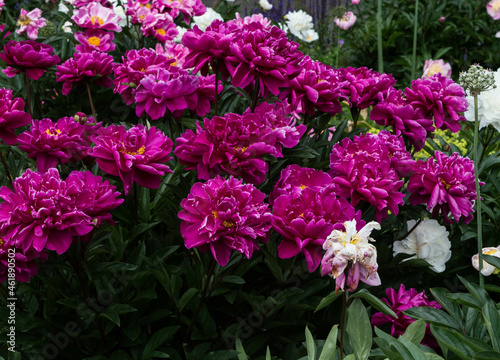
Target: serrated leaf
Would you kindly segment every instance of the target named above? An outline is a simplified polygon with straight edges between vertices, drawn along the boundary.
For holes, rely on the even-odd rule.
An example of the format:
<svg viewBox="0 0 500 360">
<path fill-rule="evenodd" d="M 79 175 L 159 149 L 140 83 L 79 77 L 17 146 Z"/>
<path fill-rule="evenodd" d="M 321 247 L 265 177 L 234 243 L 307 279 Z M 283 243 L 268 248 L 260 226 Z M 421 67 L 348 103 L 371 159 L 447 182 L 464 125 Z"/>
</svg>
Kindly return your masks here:
<svg viewBox="0 0 500 360">
<path fill-rule="evenodd" d="M 330 331 L 330 332 L 323 346 L 323 348 L 319 358 L 319 360 L 332 360 L 335 358 L 336 350 L 337 337 L 338 329 L 338 325 L 334 325 Z"/>
<path fill-rule="evenodd" d="M 309 360 L 315 360 L 316 352 L 316 345 L 314 341 L 313 337 L 310 331 L 306 325 L 305 331 L 306 345 L 308 357 Z"/>
<path fill-rule="evenodd" d="M 366 309 L 360 299 L 355 299 L 348 308 L 347 311 L 348 316 L 346 329 L 349 339 L 350 344 L 356 356 L 360 360 L 364 360 L 368 359 L 372 343 L 372 328 Z"/>
<path fill-rule="evenodd" d="M 370 293 L 365 289 L 363 289 L 350 296 L 352 297 L 350 298 L 361 298 L 365 300 L 373 307 L 384 314 L 387 315 L 397 318 L 397 314 L 391 309 L 388 306 L 388 305 Z"/>
</svg>

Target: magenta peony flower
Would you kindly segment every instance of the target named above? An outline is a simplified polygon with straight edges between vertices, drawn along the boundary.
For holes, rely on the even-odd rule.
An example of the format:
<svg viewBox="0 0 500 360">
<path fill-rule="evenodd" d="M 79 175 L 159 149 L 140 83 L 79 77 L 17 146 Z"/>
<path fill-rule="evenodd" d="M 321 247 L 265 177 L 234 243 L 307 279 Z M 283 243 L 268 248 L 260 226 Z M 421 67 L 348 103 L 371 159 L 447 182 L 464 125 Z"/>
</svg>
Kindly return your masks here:
<svg viewBox="0 0 500 360">
<path fill-rule="evenodd" d="M 373 326 L 379 326 L 392 323 L 391 334 L 392 336 L 397 337 L 403 335 L 409 325 L 416 320 L 409 317 L 402 312 L 414 307 L 430 307 L 440 309 L 441 307 L 436 301 L 429 301 L 424 291 L 419 294 L 413 287 L 406 292 L 405 287 L 402 283 L 397 293 L 394 289 L 388 288 L 386 292 L 388 299 L 381 299 L 397 314 L 397 318 L 384 314 L 380 312 L 373 315 L 371 322 Z M 421 343 L 427 346 L 436 348 L 438 345 L 436 340 L 430 330 L 430 325 L 426 323 L 426 334 Z"/>
<path fill-rule="evenodd" d="M 344 30 L 346 30 L 350 28 L 356 22 L 357 18 L 351 11 L 344 13 L 342 17 L 340 18 L 335 18 L 334 21 L 337 26 Z"/>
<path fill-rule="evenodd" d="M 188 24 L 193 16 L 198 16 L 202 15 L 207 11 L 205 6 L 201 0 L 174 0 L 170 1 L 160 0 L 159 3 L 165 6 L 172 17 L 175 18 L 179 12 L 183 14 L 183 17 L 186 24 Z"/>
<path fill-rule="evenodd" d="M 109 211 L 114 209 L 123 203 L 124 199 L 116 198 L 122 194 L 117 191 L 115 186 L 109 184 L 109 180 L 103 180 L 102 177 L 93 175 L 90 171 L 81 172 L 79 171 L 73 171 L 66 180 L 67 190 L 67 194 L 71 196 L 73 200 L 75 208 L 78 208 L 90 217 L 95 226 L 101 226 L 104 221 L 111 225 L 115 225 L 112 216 Z"/>
<path fill-rule="evenodd" d="M 183 45 L 174 43 L 175 42 L 165 42 L 162 47 L 162 44 L 156 44 L 156 53 L 165 55 L 168 59 L 172 59 L 175 61 L 169 64 L 171 66 L 176 66 L 181 68 L 185 68 L 184 65 L 186 61 L 186 57 L 191 51 Z"/>
<path fill-rule="evenodd" d="M 445 77 L 438 73 L 426 79 L 417 79 L 412 81 L 411 89 L 406 87 L 405 94 L 407 100 L 414 108 L 419 110 L 428 118 L 434 117 L 435 127 L 443 130 L 450 129 L 453 133 L 460 130 L 460 121 L 466 121 L 465 117 L 459 114 L 467 110 L 468 105 L 463 88 L 452 80 Z"/>
<path fill-rule="evenodd" d="M 39 8 L 35 8 L 35 9 L 29 12 L 22 8 L 21 7 L 20 15 L 16 25 L 21 27 L 15 31 L 20 35 L 25 32 L 30 40 L 36 40 L 38 36 L 38 29 L 46 26 L 46 19 L 41 17 L 42 12 Z"/>
<path fill-rule="evenodd" d="M 24 111 L 25 104 L 23 99 L 17 98 L 12 99 L 12 90 L 3 88 L 0 88 L 0 138 L 8 145 L 15 145 L 17 142 L 17 137 L 13 129 L 27 125 L 31 122 L 31 116 Z"/>
<path fill-rule="evenodd" d="M 223 117 L 215 116 L 210 120 L 205 117 L 204 124 L 205 131 L 198 125 L 196 134 L 189 130 L 176 140 L 178 145 L 173 153 L 180 159 L 180 164 L 187 165 L 185 170 L 197 169 L 197 176 L 201 179 L 208 179 L 224 171 L 233 176 L 241 176 L 244 181 L 254 184 L 260 184 L 265 180 L 268 166 L 262 155 L 267 154 L 275 156 L 279 156 L 275 145 L 276 139 L 271 128 L 266 126 L 259 117 L 252 114 L 243 115 L 228 113 Z"/>
<path fill-rule="evenodd" d="M 123 126 L 112 125 L 106 128 L 100 129 L 96 135 L 92 137 L 93 142 L 96 144 L 89 155 L 96 158 L 98 166 L 105 172 L 111 175 L 120 177 L 124 184 L 125 196 L 129 193 L 131 186 L 134 181 L 140 185 L 149 188 L 158 188 L 161 183 L 161 177 L 167 172 L 172 172 L 165 163 L 172 159 L 169 155 L 173 145 L 172 141 L 157 129 L 153 126 L 149 130 L 140 124 L 128 130 Z"/>
<path fill-rule="evenodd" d="M 395 85 L 396 81 L 391 74 L 381 74 L 365 67 L 357 68 L 348 67 L 337 69 L 340 82 L 347 85 L 342 87 L 343 93 L 350 98 L 351 105 L 359 109 L 363 109 L 378 103 L 378 93 L 387 91 L 387 90 Z"/>
<path fill-rule="evenodd" d="M 162 43 L 173 40 L 179 33 L 175 24 L 173 20 L 169 15 L 165 13 L 161 14 L 151 11 L 146 15 L 145 15 L 141 22 L 141 31 L 144 36 L 149 37 L 153 37 Z"/>
<path fill-rule="evenodd" d="M 302 63 L 303 69 L 299 75 L 290 81 L 290 89 L 281 93 L 280 98 L 288 98 L 296 111 L 300 113 L 306 113 L 312 116 L 317 110 L 334 115 L 342 112 L 342 107 L 339 100 L 348 100 L 341 91 L 342 86 L 346 87 L 349 83 L 339 84 L 340 80 L 336 72 L 331 67 L 324 65 L 317 61 L 312 61 L 308 59 Z"/>
<path fill-rule="evenodd" d="M 375 105 L 370 113 L 370 119 L 381 125 L 388 126 L 392 126 L 394 135 L 405 135 L 418 152 L 422 149 L 428 136 L 435 130 L 431 117 L 425 117 L 421 110 L 415 109 L 408 103 L 404 100 L 400 91 L 390 87 L 386 92 L 379 92 L 378 95 L 379 102 Z"/>
<path fill-rule="evenodd" d="M 32 40 L 26 40 L 18 42 L 11 40 L 3 48 L 4 52 L 0 53 L 0 58 L 9 65 L 6 69 L 2 70 L 7 76 L 11 77 L 23 71 L 30 79 L 37 80 L 46 72 L 47 68 L 59 63 L 61 59 L 56 55 L 52 55 L 53 49 L 50 45 L 38 43 Z"/>
<path fill-rule="evenodd" d="M 96 51 L 93 51 L 88 53 L 75 53 L 73 58 L 69 59 L 62 64 L 57 66 L 56 77 L 56 81 L 60 82 L 64 82 L 62 88 L 62 95 L 68 95 L 71 91 L 74 85 L 80 85 L 87 82 L 92 82 L 97 85 L 108 87 L 112 87 L 112 82 L 108 75 L 112 73 L 113 57 L 110 55 Z"/>
<path fill-rule="evenodd" d="M 80 236 L 88 233 L 94 228 L 89 216 L 79 209 L 72 205 L 73 200 L 67 193 L 66 183 L 60 179 L 57 169 L 52 168 L 42 174 L 28 170 L 20 177 L 14 180 L 13 185 L 14 192 L 5 186 L 0 189 L 0 196 L 4 201 L 0 206 L 0 232 L 5 235 L 4 240 L 11 246 L 22 249 L 22 253 L 26 254 L 31 251 L 41 252 L 45 250 L 54 250 L 59 254 L 64 253 L 72 243 L 72 236 Z"/>
<path fill-rule="evenodd" d="M 258 241 L 266 243 L 269 237 L 271 214 L 268 210 L 268 205 L 264 203 L 265 194 L 258 190 L 252 185 L 246 184 L 232 177 L 228 181 L 221 177 L 217 177 L 204 183 L 195 183 L 188 197 L 181 202 L 182 210 L 177 214 L 182 221 L 180 230 L 188 249 L 195 247 L 203 251 L 210 251 L 219 265 L 224 266 L 228 263 L 232 249 L 244 254 L 250 260 L 254 250 L 258 250 Z"/>
<path fill-rule="evenodd" d="M 426 161 L 418 160 L 413 167 L 414 172 L 411 176 L 407 187 L 410 194 L 409 200 L 412 205 L 427 204 L 427 210 L 432 212 L 432 216 L 435 217 L 441 212 L 444 218 L 444 222 L 447 224 L 453 223 L 448 214 L 452 213 L 454 222 L 458 222 L 462 217 L 465 223 L 469 223 L 473 217 L 473 205 L 476 198 L 474 164 L 472 160 L 461 157 L 457 152 L 450 156 L 436 150 L 435 155 L 435 159 L 430 158 Z"/>
<path fill-rule="evenodd" d="M 127 51 L 122 59 L 123 64 L 114 64 L 113 68 L 115 79 L 113 82 L 114 86 L 113 91 L 120 94 L 127 105 L 132 104 L 135 100 L 136 87 L 146 75 L 156 74 L 159 69 L 168 68 L 168 65 L 174 63 L 176 60 L 168 55 L 162 53 L 165 51 L 160 47 L 161 51 L 156 51 L 152 49 L 131 50 Z"/>
<path fill-rule="evenodd" d="M 75 38 L 80 44 L 76 45 L 75 48 L 77 52 L 91 52 L 95 51 L 106 52 L 115 50 L 115 45 L 113 42 L 114 36 L 113 32 L 97 29 L 88 29 L 84 32 L 75 32 Z"/>
<path fill-rule="evenodd" d="M 272 225 L 274 230 L 283 237 L 278 249 L 278 257 L 283 258 L 290 258 L 302 252 L 305 256 L 309 271 L 313 272 L 320 264 L 322 256 L 322 246 L 326 239 L 334 229 L 339 229 L 343 227 L 343 222 L 354 219 L 360 221 L 361 211 L 356 212 L 346 199 L 336 196 L 337 186 L 330 184 L 324 187 L 314 186 L 308 187 L 304 184 L 279 190 L 275 187 L 273 193 L 278 194 L 284 190 L 289 193 L 280 195 L 274 199 Z M 318 171 L 313 175 L 319 183 L 325 175 Z M 286 173 L 286 168 L 282 174 Z"/>
<path fill-rule="evenodd" d="M 78 161 L 87 155 L 90 145 L 84 134 L 85 127 L 70 117 L 65 117 L 60 119 L 55 123 L 49 119 L 33 120 L 31 128 L 18 136 L 19 145 L 19 149 L 28 153 L 28 157 L 36 159 L 38 172 L 45 172 L 50 168 L 56 167 L 60 162 L 64 164 L 71 161 Z"/>
<path fill-rule="evenodd" d="M 299 142 L 307 127 L 304 124 L 296 125 L 299 116 L 292 110 L 292 106 L 285 101 L 271 104 L 264 102 L 259 105 L 255 108 L 253 113 L 260 118 L 260 119 L 266 126 L 270 128 L 276 139 L 275 147 L 279 157 L 283 156 L 282 153 L 282 147 L 291 148 L 295 147 Z M 252 109 L 248 108 L 243 115 L 250 114 Z"/>
<path fill-rule="evenodd" d="M 197 103 L 197 97 L 196 92 L 200 85 L 200 81 L 198 77 L 194 75 L 190 75 L 188 71 L 175 67 L 170 67 L 167 69 L 159 69 L 156 74 L 146 75 L 140 82 L 135 91 L 136 111 L 137 116 L 141 116 L 146 112 L 153 120 L 157 120 L 165 115 L 167 109 L 173 113 L 178 110 L 184 110 L 188 107 L 195 111 Z"/>
<path fill-rule="evenodd" d="M 298 50 L 299 44 L 289 40 L 284 32 L 275 26 L 266 27 L 256 21 L 244 26 L 235 36 L 234 41 L 229 45 L 230 53 L 227 58 L 226 65 L 232 78 L 231 82 L 234 87 L 247 88 L 249 93 L 256 86 L 258 86 L 260 96 L 265 97 L 270 93 L 279 96 L 281 87 L 288 87 L 291 80 L 301 72 L 300 63 L 305 56 Z"/>
<path fill-rule="evenodd" d="M 113 9 L 108 8 L 96 2 L 92 2 L 85 6 L 80 8 L 74 9 L 73 15 L 71 18 L 77 25 L 83 28 L 97 29 L 121 32 L 122 28 L 118 24 L 121 19 L 118 15 L 115 15 Z"/>
<path fill-rule="evenodd" d="M 7 244 L 0 236 L 0 283 L 1 283 L 7 280 L 9 272 L 9 263 L 14 264 L 14 280 L 18 282 L 27 282 L 38 273 L 38 267 L 37 260 L 44 262 L 48 256 L 47 252 L 38 252 L 34 250 L 30 250 L 24 254 L 21 248 L 12 247 L 12 244 Z"/>
<path fill-rule="evenodd" d="M 112 8 L 113 7 L 112 3 L 107 0 L 74 0 L 72 4 L 74 6 L 72 7 L 78 8 L 86 6 L 89 4 L 94 3 L 99 3 L 103 6 L 108 8 Z"/>
<path fill-rule="evenodd" d="M 379 222 L 388 215 L 388 211 L 395 215 L 399 212 L 398 206 L 403 204 L 404 195 L 398 191 L 405 183 L 399 179 L 398 171 L 405 175 L 412 158 L 404 149 L 402 139 L 391 139 L 394 148 L 390 149 L 386 144 L 392 135 L 382 131 L 381 135 L 368 134 L 354 137 L 354 139 L 344 138 L 340 144 L 334 144 L 330 158 L 330 169 L 329 173 L 332 177 L 334 183 L 338 185 L 340 190 L 338 195 L 349 198 L 354 207 L 361 201 L 367 202 L 376 208 L 375 219 Z M 393 163 L 392 157 L 396 157 Z"/>
</svg>

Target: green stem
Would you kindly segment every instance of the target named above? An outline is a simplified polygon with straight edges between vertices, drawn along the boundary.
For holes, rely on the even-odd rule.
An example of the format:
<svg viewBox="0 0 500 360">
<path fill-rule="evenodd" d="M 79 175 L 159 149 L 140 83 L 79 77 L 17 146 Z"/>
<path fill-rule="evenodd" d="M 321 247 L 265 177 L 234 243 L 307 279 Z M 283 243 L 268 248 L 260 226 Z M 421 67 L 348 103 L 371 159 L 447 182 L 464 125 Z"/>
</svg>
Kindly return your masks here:
<svg viewBox="0 0 500 360">
<path fill-rule="evenodd" d="M 477 198 L 476 204 L 477 218 L 477 228 L 478 250 L 479 272 L 479 283 L 482 289 L 484 286 L 484 278 L 481 272 L 483 268 L 483 261 L 482 250 L 483 246 L 482 241 L 482 228 L 481 205 L 481 200 L 479 182 L 479 166 L 480 160 L 477 153 L 478 141 L 479 124 L 478 113 L 478 96 L 474 94 L 474 113 L 475 117 L 474 138 L 474 156 L 475 182 Z"/>
<path fill-rule="evenodd" d="M 95 110 L 93 103 L 90 89 L 88 81 L 86 84 L 89 100 L 91 107 L 92 113 L 94 120 L 94 122 L 97 122 Z"/>
<path fill-rule="evenodd" d="M 413 42 L 412 61 L 411 80 L 413 80 L 415 76 L 416 68 L 416 57 L 418 26 L 418 14 L 419 0 L 416 0 L 415 5 L 414 27 Z"/>
<path fill-rule="evenodd" d="M 377 19 L 377 33 L 378 55 L 378 72 L 383 74 L 384 70 L 383 57 L 382 36 L 382 0 L 378 0 L 377 5 L 377 13 L 376 17 Z"/>
<path fill-rule="evenodd" d="M 342 308 L 340 329 L 341 333 L 340 334 L 340 345 L 339 349 L 340 353 L 340 360 L 343 360 L 343 347 L 345 328 L 345 319 L 347 304 L 347 292 L 348 291 L 344 290 L 342 295 L 343 299 L 343 304 Z"/>
</svg>

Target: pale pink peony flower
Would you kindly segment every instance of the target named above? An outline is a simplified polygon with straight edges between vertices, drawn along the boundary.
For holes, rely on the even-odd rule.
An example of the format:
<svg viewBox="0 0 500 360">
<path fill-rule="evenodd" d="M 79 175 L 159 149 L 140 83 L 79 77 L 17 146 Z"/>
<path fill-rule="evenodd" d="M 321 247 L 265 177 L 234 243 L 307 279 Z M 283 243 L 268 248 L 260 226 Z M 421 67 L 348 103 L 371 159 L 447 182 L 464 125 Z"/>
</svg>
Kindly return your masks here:
<svg viewBox="0 0 500 360">
<path fill-rule="evenodd" d="M 357 5 L 360 4 L 360 0 L 353 0 L 351 1 L 353 5 Z"/>
<path fill-rule="evenodd" d="M 21 34 L 26 31 L 28 38 L 32 40 L 36 40 L 38 36 L 38 29 L 46 26 L 46 19 L 41 17 L 42 11 L 36 7 L 35 9 L 29 12 L 24 9 L 21 9 L 20 16 L 17 22 L 17 26 L 21 26 L 16 31 L 17 34 Z"/>
<path fill-rule="evenodd" d="M 334 21 L 337 26 L 344 30 L 346 30 L 350 28 L 356 21 L 357 17 L 353 13 L 349 11 L 344 14 L 340 19 L 335 17 Z"/>
<path fill-rule="evenodd" d="M 434 60 L 430 59 L 425 61 L 423 72 L 423 78 L 427 78 L 435 74 L 440 73 L 447 78 L 451 78 L 452 71 L 451 66 L 449 63 L 445 63 L 442 59 L 436 60 Z"/>
<path fill-rule="evenodd" d="M 113 10 L 105 7 L 99 3 L 94 2 L 82 7 L 74 10 L 73 15 L 71 18 L 76 24 L 83 28 L 97 29 L 121 32 L 122 29 L 118 23 L 122 19 L 115 14 Z"/>
<path fill-rule="evenodd" d="M 495 20 L 499 20 L 500 18 L 500 0 L 491 0 L 486 6 L 487 13 Z"/>
</svg>

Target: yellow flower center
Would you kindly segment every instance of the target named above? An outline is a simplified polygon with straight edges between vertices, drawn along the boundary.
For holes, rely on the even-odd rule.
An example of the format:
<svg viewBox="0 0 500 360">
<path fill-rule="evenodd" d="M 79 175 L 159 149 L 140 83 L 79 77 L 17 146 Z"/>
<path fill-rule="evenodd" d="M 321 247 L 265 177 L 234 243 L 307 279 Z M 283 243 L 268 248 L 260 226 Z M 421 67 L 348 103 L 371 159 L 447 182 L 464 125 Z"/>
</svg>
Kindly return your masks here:
<svg viewBox="0 0 500 360">
<path fill-rule="evenodd" d="M 500 9 L 500 0 L 496 0 L 491 3 L 491 6 L 493 10 L 495 13 L 499 11 Z"/>
<path fill-rule="evenodd" d="M 88 41 L 89 45 L 95 46 L 99 46 L 100 44 L 100 38 L 94 36 L 89 38 L 88 37 Z"/>
<path fill-rule="evenodd" d="M 96 16 L 92 16 L 91 19 L 92 25 L 95 25 L 97 20 L 97 22 L 100 26 L 101 25 L 105 22 L 104 21 L 102 18 Z"/>
<path fill-rule="evenodd" d="M 308 186 L 304 185 L 300 185 L 299 188 L 303 190 L 304 189 Z"/>
<path fill-rule="evenodd" d="M 27 16 L 25 15 L 21 16 L 20 16 L 18 20 L 18 25 L 22 25 L 26 26 L 30 24 L 31 23 L 31 19 Z"/>
<path fill-rule="evenodd" d="M 248 147 L 244 146 L 238 147 L 240 146 L 235 146 L 237 147 L 234 147 L 237 152 L 239 152 L 244 153 Z"/>
<path fill-rule="evenodd" d="M 147 70 L 147 68 L 141 68 L 140 71 L 142 72 L 146 72 Z"/>
<path fill-rule="evenodd" d="M 235 227 L 235 223 L 231 221 L 223 221 L 222 225 L 227 228 L 230 228 Z"/>
<path fill-rule="evenodd" d="M 151 7 L 152 7 L 150 3 L 144 4 L 140 3 L 140 7 L 145 7 L 149 9 L 151 9 Z"/>
<path fill-rule="evenodd" d="M 57 137 L 61 132 L 61 130 L 57 129 L 47 129 L 46 132 L 49 136 L 55 136 Z"/>
<path fill-rule="evenodd" d="M 217 219 L 218 217 L 218 212 L 215 210 L 214 209 L 211 213 L 214 219 Z"/>
<path fill-rule="evenodd" d="M 5 244 L 5 242 L 1 237 L 0 240 L 0 248 L 4 246 L 3 245 Z"/>
<path fill-rule="evenodd" d="M 483 253 L 487 255 L 492 255 L 496 253 L 498 250 L 496 249 L 493 249 L 489 250 L 485 252 Z"/>
<path fill-rule="evenodd" d="M 156 32 L 159 34 L 163 36 L 165 36 L 166 33 L 164 29 L 156 29 Z"/>
<path fill-rule="evenodd" d="M 145 15 L 140 15 L 139 18 L 141 20 L 143 20 L 145 17 Z"/>
<path fill-rule="evenodd" d="M 427 76 L 428 77 L 429 77 L 438 73 L 443 73 L 443 71 L 442 67 L 438 64 L 434 64 L 432 65 L 431 65 L 428 71 Z"/>
<path fill-rule="evenodd" d="M 441 183 L 442 183 L 446 190 L 449 190 L 451 187 L 452 186 L 445 181 L 446 180 L 440 179 Z"/>
<path fill-rule="evenodd" d="M 131 151 L 124 149 L 121 152 L 121 153 L 131 155 L 143 155 L 145 151 L 145 146 L 141 146 L 137 151 Z"/>
</svg>

